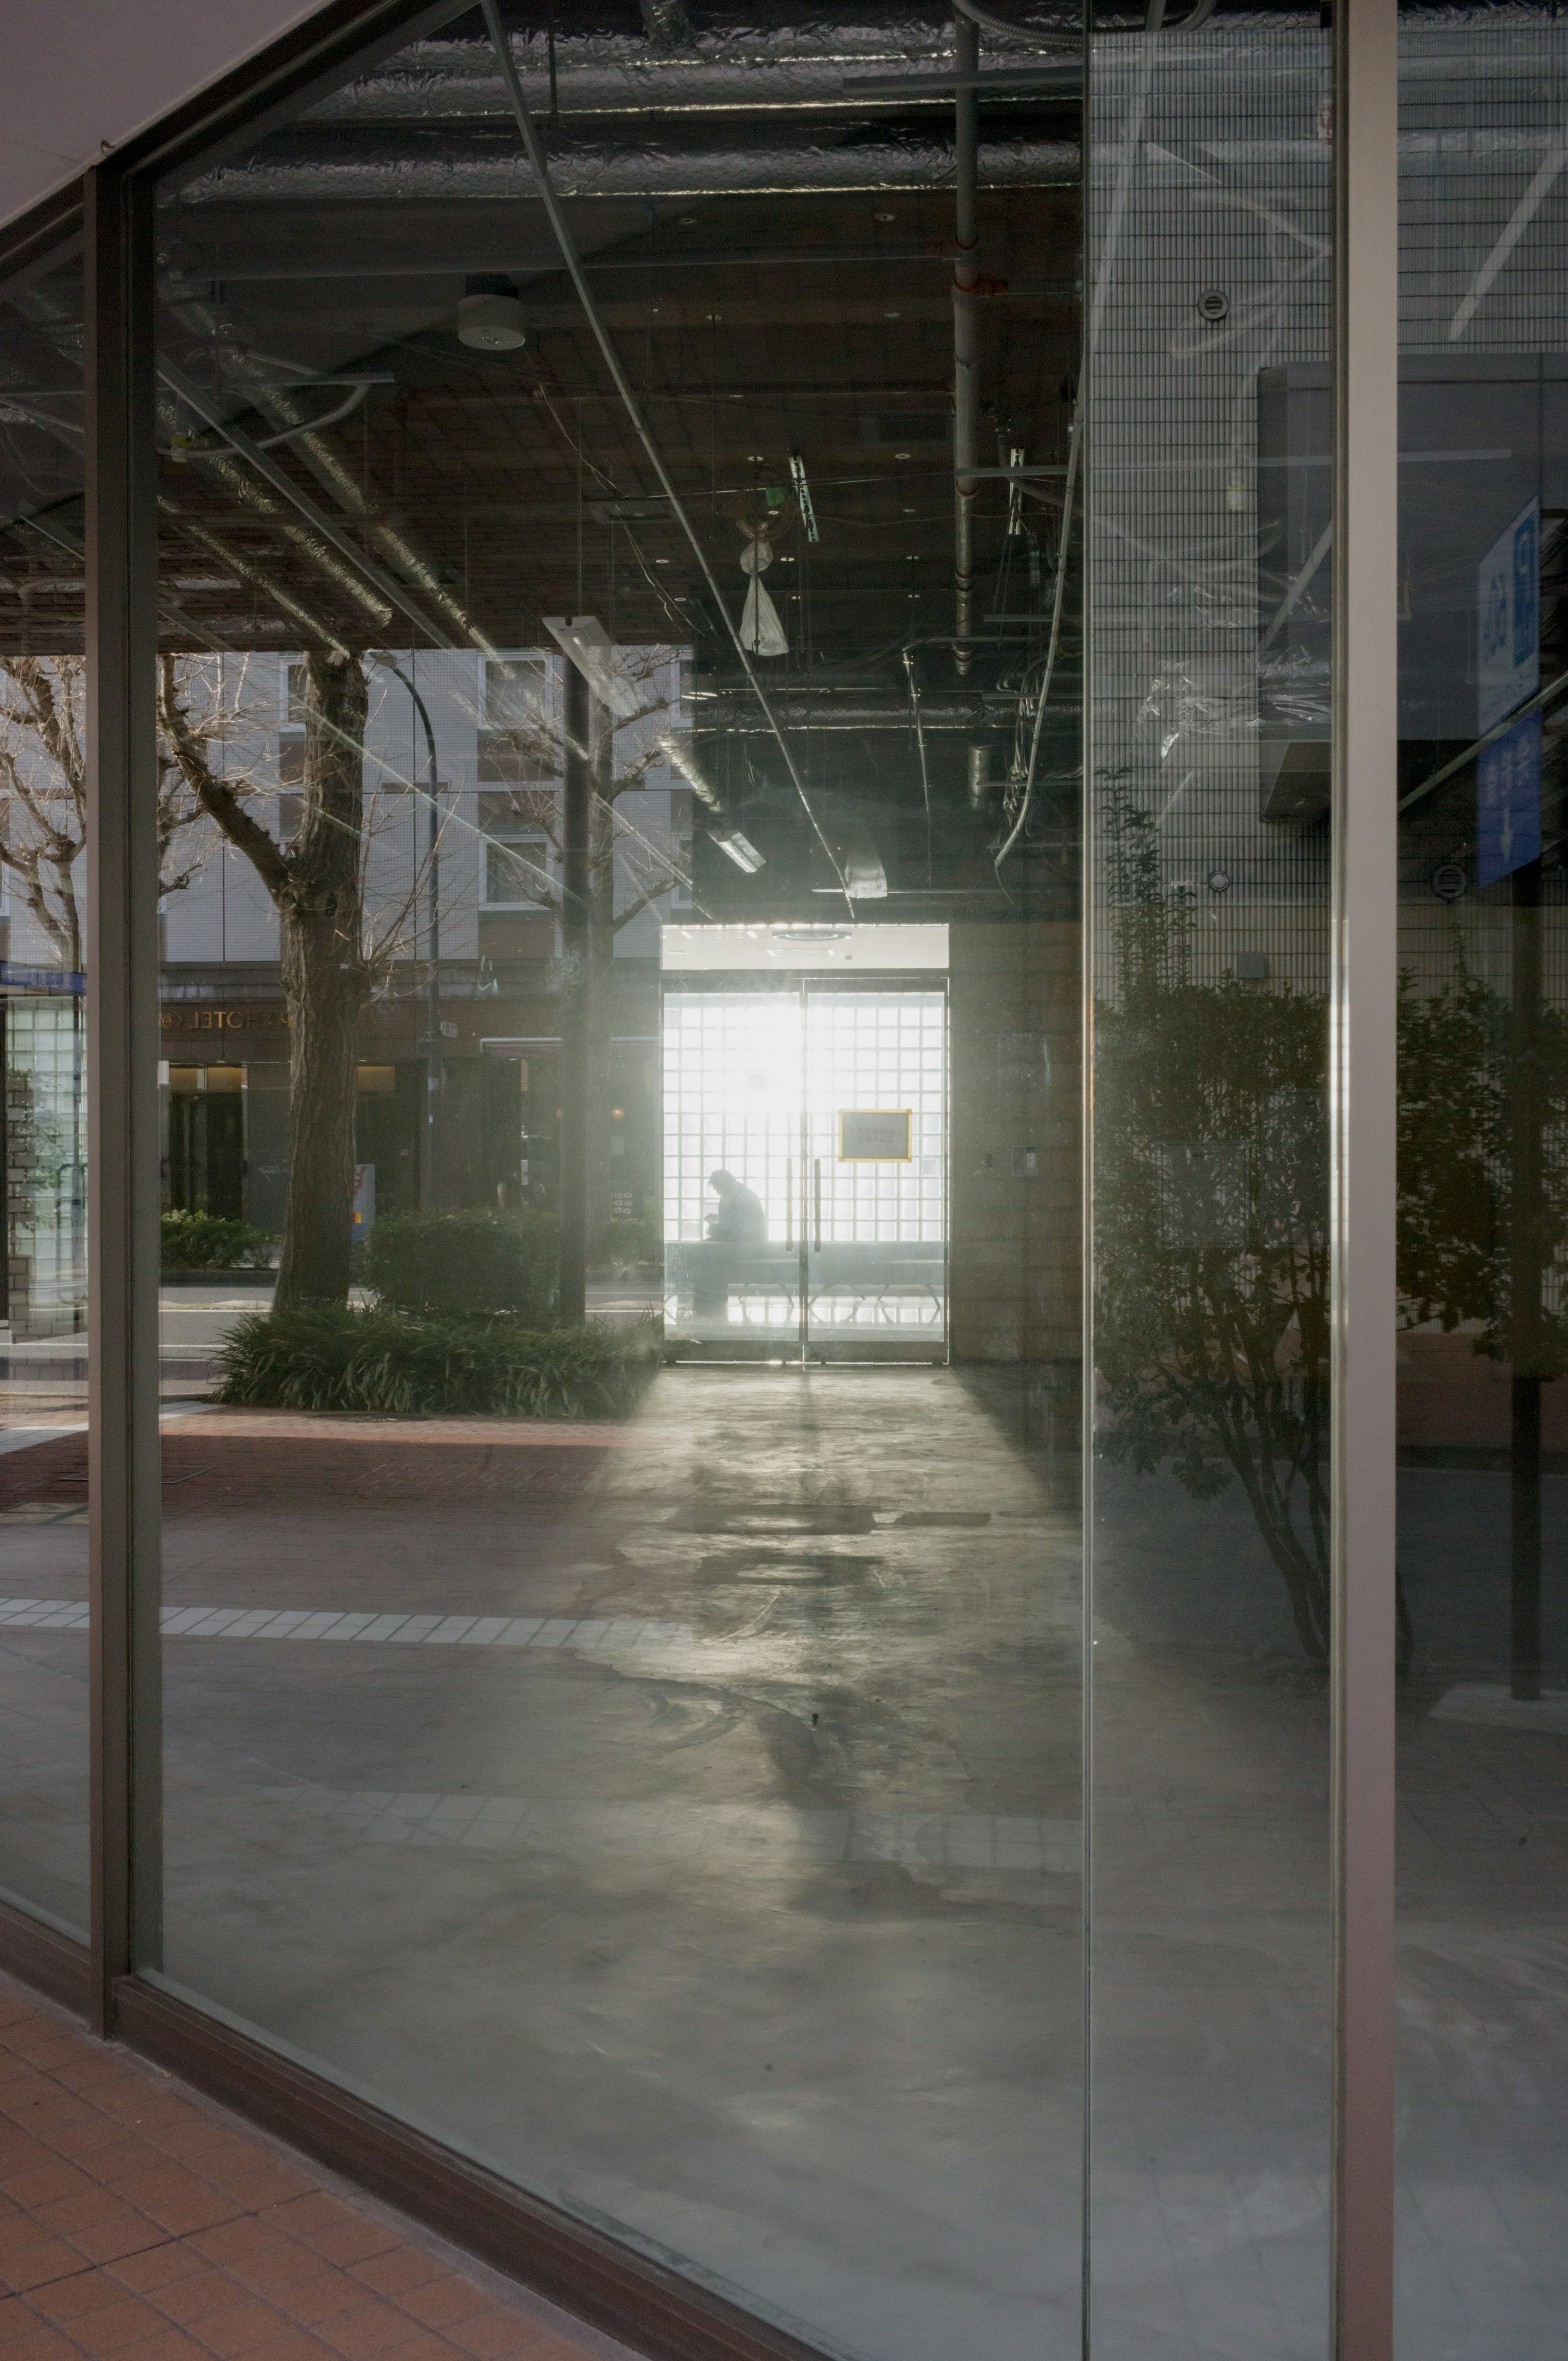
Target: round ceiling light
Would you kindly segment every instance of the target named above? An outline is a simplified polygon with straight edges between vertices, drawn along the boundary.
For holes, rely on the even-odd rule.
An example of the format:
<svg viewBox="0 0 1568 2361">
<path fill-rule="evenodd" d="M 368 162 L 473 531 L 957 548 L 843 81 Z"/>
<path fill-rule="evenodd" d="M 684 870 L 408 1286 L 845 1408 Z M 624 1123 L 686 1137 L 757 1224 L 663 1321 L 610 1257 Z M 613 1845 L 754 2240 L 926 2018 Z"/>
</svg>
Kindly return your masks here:
<svg viewBox="0 0 1568 2361">
<path fill-rule="evenodd" d="M 497 292 L 479 292 L 463 296 L 457 306 L 457 339 L 466 346 L 487 352 L 512 351 L 526 345 L 527 332 L 522 305 L 515 295 Z"/>
</svg>

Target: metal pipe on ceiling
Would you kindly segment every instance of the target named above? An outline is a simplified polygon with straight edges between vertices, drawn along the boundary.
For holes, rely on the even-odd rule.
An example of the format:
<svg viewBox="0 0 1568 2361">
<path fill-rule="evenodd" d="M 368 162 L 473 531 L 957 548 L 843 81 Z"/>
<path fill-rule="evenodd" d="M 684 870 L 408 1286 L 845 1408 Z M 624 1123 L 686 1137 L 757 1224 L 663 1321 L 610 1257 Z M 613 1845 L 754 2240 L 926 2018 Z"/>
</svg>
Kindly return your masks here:
<svg viewBox="0 0 1568 2361">
<path fill-rule="evenodd" d="M 274 423 L 291 429 L 304 424 L 308 431 L 290 435 L 294 449 L 322 486 L 394 568 L 410 581 L 450 620 L 461 639 L 486 653 L 494 653 L 490 643 L 444 586 L 431 563 L 405 536 L 385 521 L 370 516 L 361 487 L 320 427 L 310 428 L 308 418 L 286 386 L 245 388 L 245 399 Z M 205 342 L 229 338 L 229 325 L 208 302 L 170 296 L 170 307 Z M 318 537 L 306 544 L 318 567 L 329 574 L 363 605 L 370 603 L 356 569 L 346 572 Z M 378 597 L 371 609 L 384 627 L 395 609 Z M 380 588 L 379 572 L 358 559 L 358 564 Z M 227 455 L 194 452 L 192 456 L 215 461 Z M 244 480 L 243 471 L 231 467 L 228 481 Z M 247 445 L 246 455 L 267 446 Z M 269 476 L 279 484 L 281 470 Z M 339 540 L 338 548 L 353 546 Z"/>
</svg>

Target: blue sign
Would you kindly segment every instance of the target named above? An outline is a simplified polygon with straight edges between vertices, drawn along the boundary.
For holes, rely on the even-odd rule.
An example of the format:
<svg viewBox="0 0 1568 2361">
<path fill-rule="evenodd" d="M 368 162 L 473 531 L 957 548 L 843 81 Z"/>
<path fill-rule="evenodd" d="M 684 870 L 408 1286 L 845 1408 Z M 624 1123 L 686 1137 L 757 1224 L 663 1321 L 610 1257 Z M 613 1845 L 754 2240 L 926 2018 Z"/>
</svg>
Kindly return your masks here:
<svg viewBox="0 0 1568 2361">
<path fill-rule="evenodd" d="M 1540 712 L 1528 716 L 1482 751 L 1478 759 L 1477 883 L 1484 886 L 1504 877 L 1540 856 L 1541 846 L 1541 791 L 1542 761 L 1542 725 Z"/>
<path fill-rule="evenodd" d="M 29 993 L 81 994 L 85 991 L 85 977 L 80 972 L 22 965 L 7 961 L 0 963 L 0 987 Z"/>
<path fill-rule="evenodd" d="M 1477 572 L 1477 732 L 1488 730 L 1540 686 L 1540 502 L 1533 496 L 1485 555 Z"/>
</svg>

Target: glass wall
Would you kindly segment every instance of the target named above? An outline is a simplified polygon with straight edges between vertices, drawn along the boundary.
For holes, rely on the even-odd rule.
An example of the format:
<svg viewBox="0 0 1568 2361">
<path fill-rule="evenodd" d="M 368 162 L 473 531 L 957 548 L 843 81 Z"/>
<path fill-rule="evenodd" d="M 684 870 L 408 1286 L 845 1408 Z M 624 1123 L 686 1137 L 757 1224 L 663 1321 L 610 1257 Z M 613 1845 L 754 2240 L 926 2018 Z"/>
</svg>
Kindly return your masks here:
<svg viewBox="0 0 1568 2361">
<path fill-rule="evenodd" d="M 1562 1830 L 1568 1738 L 1568 1543 L 1559 1487 L 1568 1464 L 1563 1402 L 1568 920 L 1563 870 L 1564 597 L 1568 590 L 1568 357 L 1562 128 L 1568 92 L 1568 31 L 1544 12 L 1407 19 L 1401 40 L 1400 907 L 1400 1393 L 1402 2063 L 1398 2351 L 1533 2357 L 1562 2334 L 1565 2098 Z"/>
<path fill-rule="evenodd" d="M 0 281 L 0 1035 L 4 1069 L 0 1154 L 5 1183 L 5 1241 L 0 1270 L 0 1894 L 51 1923 L 84 1937 L 88 1913 L 86 1428 L 85 778 L 84 751 L 82 281 L 79 261 L 58 255 Z"/>
<path fill-rule="evenodd" d="M 159 188 L 158 399 L 162 751 L 194 818 L 164 877 L 165 1384 L 206 1404 L 164 1436 L 165 1949 L 147 1971 L 823 2351 L 882 2361 L 1079 2349 L 1081 2143 L 1078 555 L 1063 528 L 1079 342 L 1076 64 L 1001 38 L 957 196 L 952 21 L 852 11 L 699 49 L 504 11 L 523 119 L 477 13 L 323 92 L 249 148 L 229 146 Z M 541 140 L 565 210 L 548 214 L 524 137 Z"/>
<path fill-rule="evenodd" d="M 1330 35 L 1315 22 L 1221 16 L 1166 29 L 1099 42 L 1088 107 L 1088 530 L 1094 1066 L 1092 1661 L 1090 2322 L 1098 2356 L 1321 2353 L 1327 2345 L 1330 2070 L 1328 1214 L 1329 763 Z"/>
</svg>

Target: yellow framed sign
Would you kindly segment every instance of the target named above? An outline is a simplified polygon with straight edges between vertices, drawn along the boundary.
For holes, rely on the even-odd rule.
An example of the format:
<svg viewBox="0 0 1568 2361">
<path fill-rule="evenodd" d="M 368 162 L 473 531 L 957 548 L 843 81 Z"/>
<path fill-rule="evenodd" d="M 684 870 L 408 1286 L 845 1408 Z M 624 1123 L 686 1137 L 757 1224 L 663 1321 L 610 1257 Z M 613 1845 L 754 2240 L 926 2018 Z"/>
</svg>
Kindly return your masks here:
<svg viewBox="0 0 1568 2361">
<path fill-rule="evenodd" d="M 912 1115 L 910 1110 L 840 1110 L 839 1116 L 839 1161 L 912 1161 L 911 1135 Z"/>
</svg>

